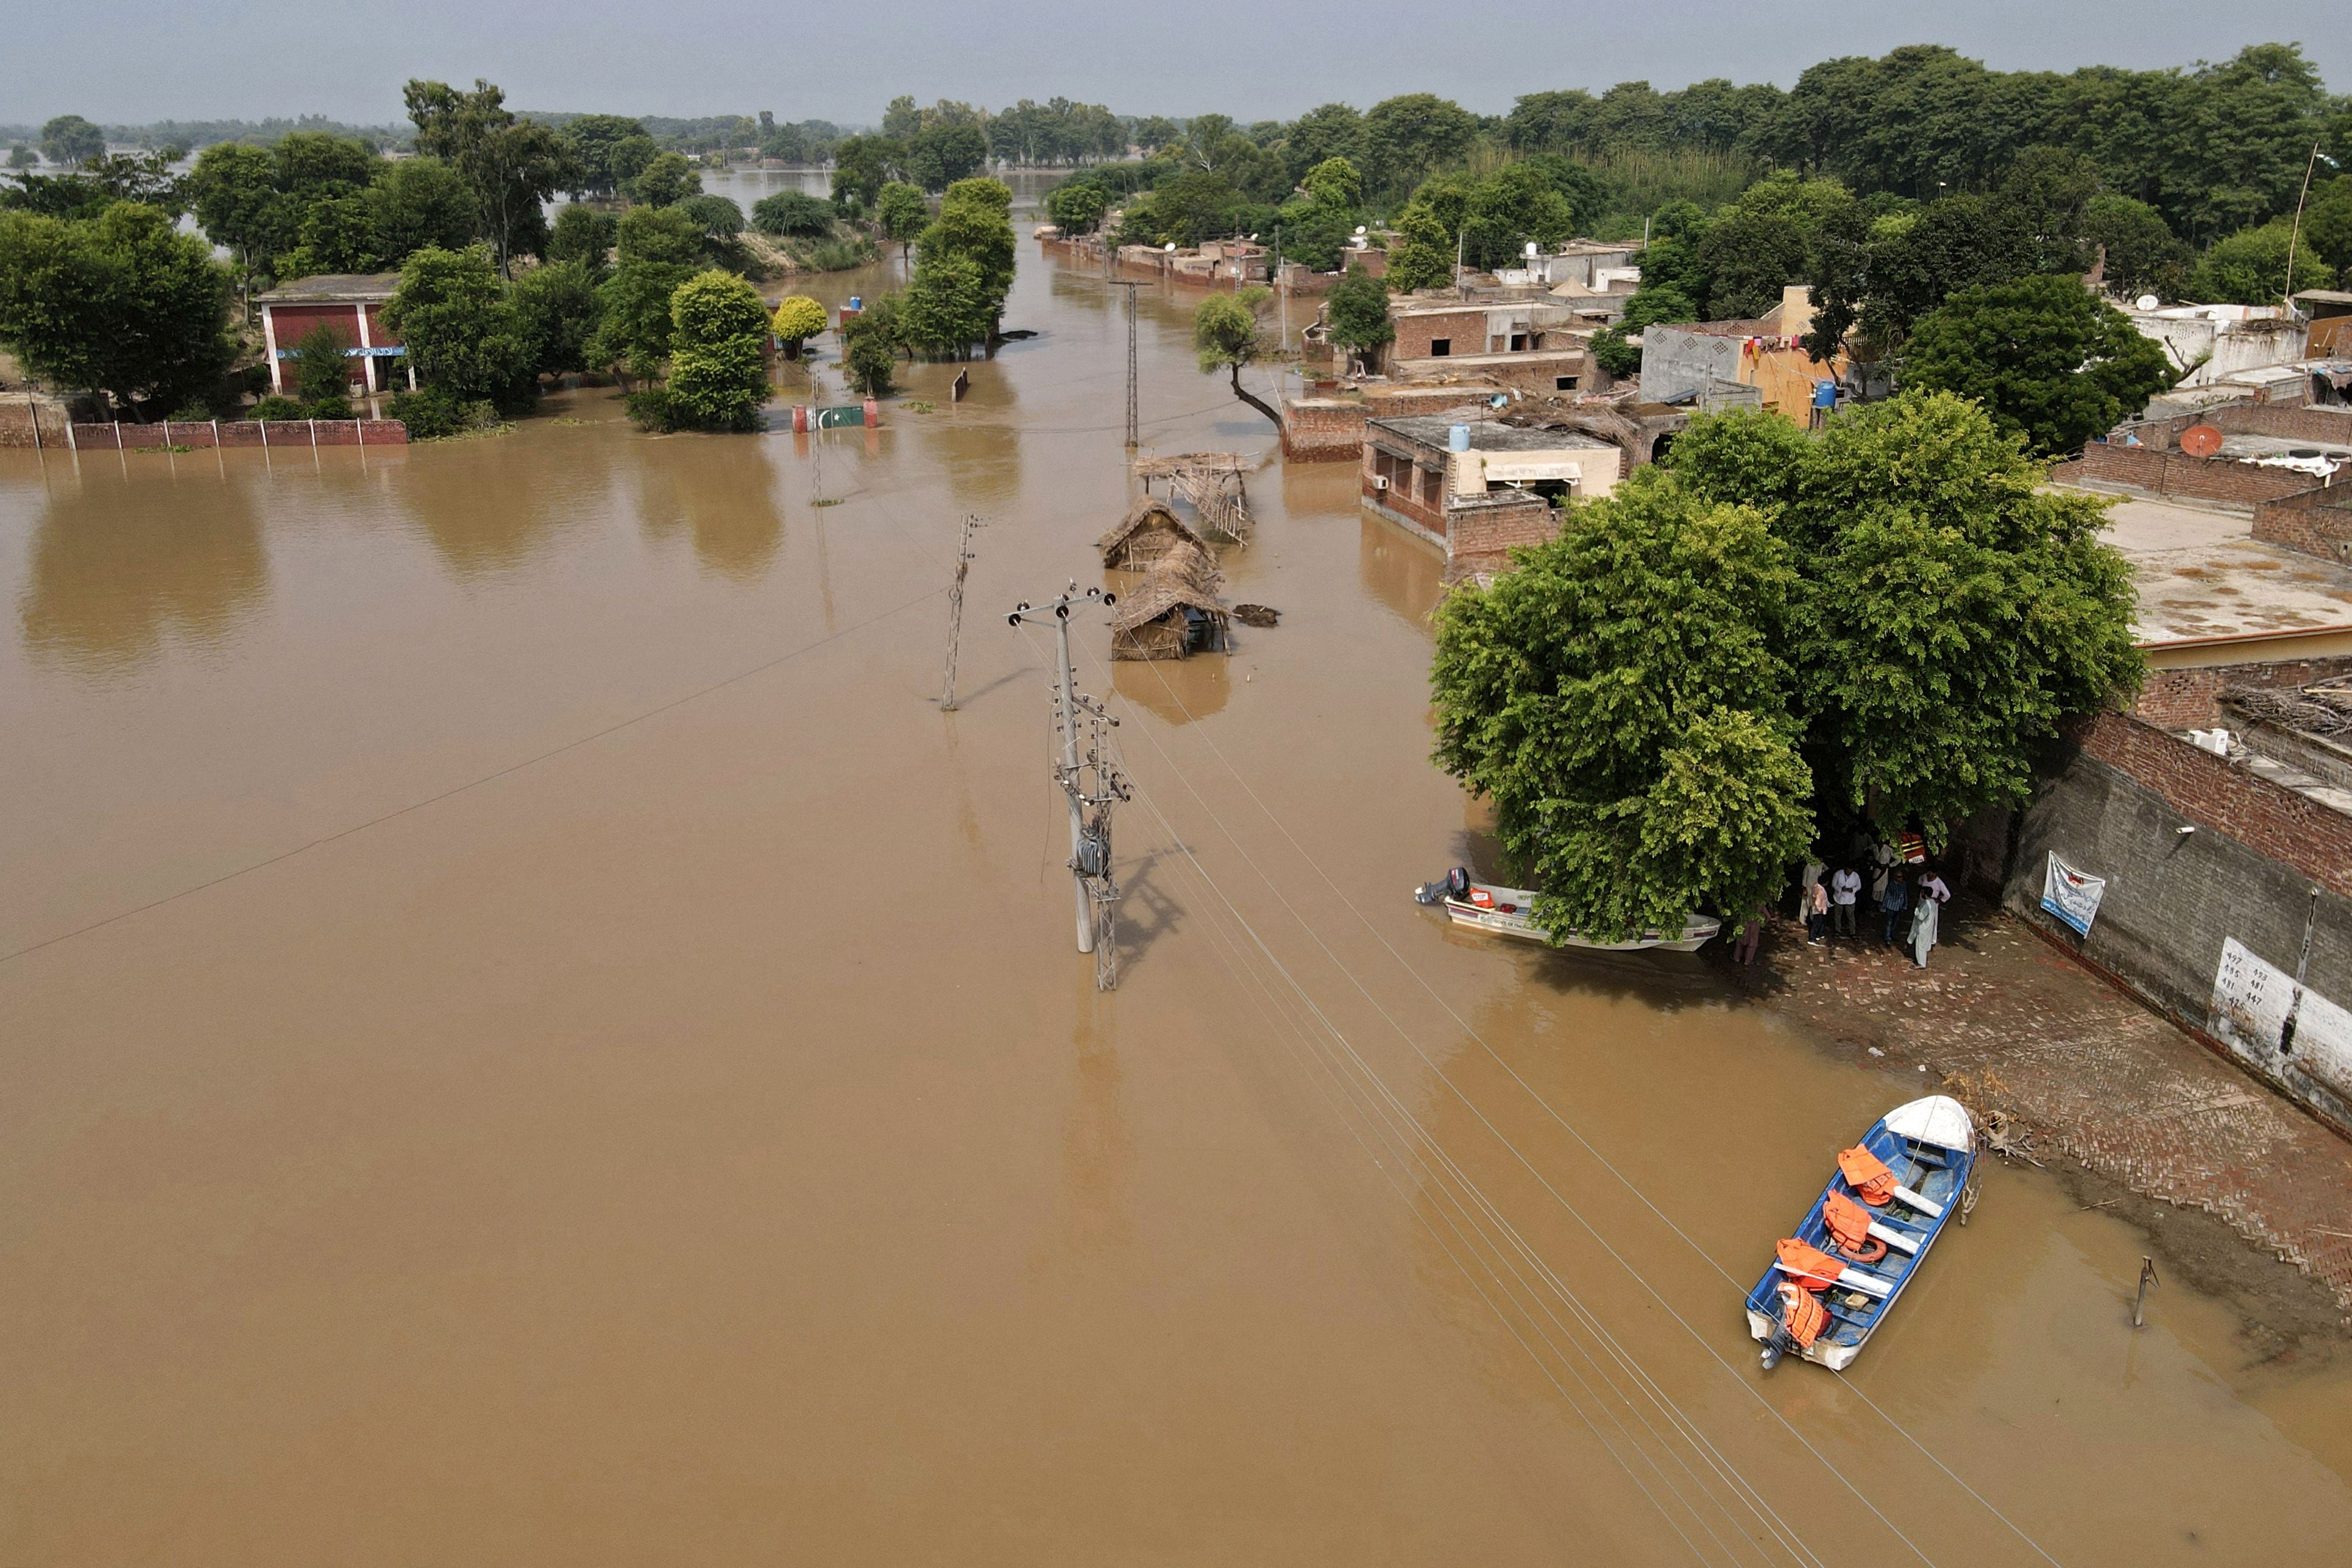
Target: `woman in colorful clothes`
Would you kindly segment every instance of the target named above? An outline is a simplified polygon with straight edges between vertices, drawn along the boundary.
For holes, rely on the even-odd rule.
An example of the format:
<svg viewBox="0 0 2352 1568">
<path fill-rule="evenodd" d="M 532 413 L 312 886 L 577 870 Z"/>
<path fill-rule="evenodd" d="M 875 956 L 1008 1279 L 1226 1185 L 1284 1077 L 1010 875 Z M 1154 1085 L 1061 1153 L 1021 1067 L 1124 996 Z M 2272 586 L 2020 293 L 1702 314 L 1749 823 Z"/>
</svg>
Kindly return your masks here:
<svg viewBox="0 0 2352 1568">
<path fill-rule="evenodd" d="M 1910 925 L 1910 944 L 1916 967 L 1927 967 L 1927 955 L 1937 943 L 1939 901 L 1923 888 L 1918 894 Z"/>
</svg>

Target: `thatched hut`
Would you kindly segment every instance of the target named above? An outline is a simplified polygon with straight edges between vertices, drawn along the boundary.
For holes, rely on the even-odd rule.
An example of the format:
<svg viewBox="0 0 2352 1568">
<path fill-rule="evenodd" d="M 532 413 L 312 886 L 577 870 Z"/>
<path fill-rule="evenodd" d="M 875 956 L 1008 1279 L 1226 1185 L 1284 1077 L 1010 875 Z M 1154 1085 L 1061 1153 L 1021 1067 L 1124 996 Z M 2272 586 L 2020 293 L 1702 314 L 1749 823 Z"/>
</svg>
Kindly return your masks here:
<svg viewBox="0 0 2352 1568">
<path fill-rule="evenodd" d="M 1201 534 L 1180 517 L 1164 500 L 1148 496 L 1139 498 L 1117 525 L 1099 538 L 1097 543 L 1106 569 L 1145 570 L 1179 547 L 1205 551 L 1205 543 Z"/>
<path fill-rule="evenodd" d="M 1112 628 L 1111 653 L 1114 660 L 1182 659 L 1195 652 L 1227 651 L 1230 645 L 1228 609 L 1212 594 L 1192 586 L 1173 571 L 1154 570 L 1135 591 L 1119 599 Z"/>
</svg>

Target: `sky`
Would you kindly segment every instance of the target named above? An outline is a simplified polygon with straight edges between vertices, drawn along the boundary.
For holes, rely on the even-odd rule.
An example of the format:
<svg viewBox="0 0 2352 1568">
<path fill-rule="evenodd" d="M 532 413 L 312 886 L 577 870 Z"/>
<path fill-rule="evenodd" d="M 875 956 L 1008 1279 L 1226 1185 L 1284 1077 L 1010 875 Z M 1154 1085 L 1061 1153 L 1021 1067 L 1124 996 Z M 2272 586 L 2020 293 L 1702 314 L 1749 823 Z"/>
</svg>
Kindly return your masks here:
<svg viewBox="0 0 2352 1568">
<path fill-rule="evenodd" d="M 2140 0 L 2127 6 L 2072 0 L 1553 0 L 1339 1 L 1321 6 L 1181 0 L 1170 4 L 908 0 L 819 5 L 724 0 L 564 0 L 563 4 L 427 0 L 362 6 L 313 0 L 111 0 L 84 6 L 0 0 L 0 124 L 35 124 L 64 111 L 108 123 L 320 113 L 352 123 L 394 123 L 408 77 L 496 80 L 517 109 L 677 115 L 773 110 L 778 119 L 873 123 L 890 97 L 957 98 L 990 108 L 1060 94 L 1126 112 L 1285 120 L 1324 101 L 1368 105 L 1398 92 L 1433 90 L 1481 112 L 1504 112 L 1519 93 L 1644 78 L 1662 89 L 1716 76 L 1786 85 L 1815 60 L 1919 42 L 1946 43 L 1997 68 L 2154 68 L 2225 57 L 2248 43 L 2300 40 L 2336 92 L 2352 92 L 2352 0 Z"/>
</svg>

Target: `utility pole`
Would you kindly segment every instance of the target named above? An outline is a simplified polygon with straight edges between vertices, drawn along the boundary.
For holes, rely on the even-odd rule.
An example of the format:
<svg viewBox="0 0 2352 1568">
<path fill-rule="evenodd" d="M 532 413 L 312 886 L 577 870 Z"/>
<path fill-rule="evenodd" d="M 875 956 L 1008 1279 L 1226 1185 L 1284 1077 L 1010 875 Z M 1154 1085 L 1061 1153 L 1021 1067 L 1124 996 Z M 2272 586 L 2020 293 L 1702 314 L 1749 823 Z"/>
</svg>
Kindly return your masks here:
<svg viewBox="0 0 2352 1568">
<path fill-rule="evenodd" d="M 1055 623 L 1058 665 L 1055 690 L 1055 716 L 1062 753 L 1053 771 L 1068 804 L 1077 951 L 1096 955 L 1097 988 L 1106 990 L 1116 988 L 1116 963 L 1113 916 L 1119 892 L 1113 874 L 1110 816 L 1114 806 L 1129 798 L 1129 786 L 1113 756 L 1108 732 L 1118 725 L 1098 702 L 1077 692 L 1070 654 L 1068 623 L 1072 608 L 1092 602 L 1113 606 L 1117 596 L 1094 588 L 1081 593 L 1073 580 L 1060 599 L 1038 606 L 1024 601 L 1007 617 L 1013 627 L 1050 615 Z M 1082 716 L 1092 733 L 1082 758 L 1077 733 Z"/>
<path fill-rule="evenodd" d="M 1125 445 L 1131 452 L 1139 446 L 1138 384 L 1137 291 L 1140 286 L 1139 282 L 1118 281 L 1116 286 L 1126 289 L 1127 366 Z"/>
<path fill-rule="evenodd" d="M 972 539 L 974 532 L 982 524 L 976 515 L 967 514 L 962 523 L 954 577 L 950 591 L 950 633 L 947 653 L 940 706 L 942 711 L 954 711 L 958 706 L 955 690 L 964 588 L 970 564 L 973 561 Z"/>
</svg>

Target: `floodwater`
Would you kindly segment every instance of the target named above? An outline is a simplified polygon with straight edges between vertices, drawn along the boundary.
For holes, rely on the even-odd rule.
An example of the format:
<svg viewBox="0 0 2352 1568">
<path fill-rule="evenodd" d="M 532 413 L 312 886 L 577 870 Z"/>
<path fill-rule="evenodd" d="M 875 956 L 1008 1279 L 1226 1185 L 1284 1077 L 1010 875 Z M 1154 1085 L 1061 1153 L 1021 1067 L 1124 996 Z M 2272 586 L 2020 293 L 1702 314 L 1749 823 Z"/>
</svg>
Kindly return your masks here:
<svg viewBox="0 0 2352 1568">
<path fill-rule="evenodd" d="M 2256 1363 L 2231 1307 L 2172 1281 L 2126 1326 L 2143 1237 L 2029 1169 L 1991 1169 L 1974 1222 L 1951 1235 L 1852 1375 L 1756 1367 L 1737 1299 L 1843 1143 L 1922 1078 L 1848 1065 L 1674 956 L 1570 959 L 1449 935 L 1404 894 L 1477 846 L 1478 812 L 1426 760 L 1431 555 L 1355 509 L 1351 469 L 1266 463 L 1249 481 L 1263 532 L 1227 559 L 1228 594 L 1285 612 L 1226 659 L 1108 669 L 1100 615 L 1077 621 L 1082 683 L 1109 698 L 1139 798 L 1118 815 L 1123 978 L 1105 996 L 1073 946 L 1039 633 L 1010 630 L 1004 611 L 1101 576 L 1088 545 L 1122 508 L 1123 319 L 1106 285 L 1024 247 L 1008 324 L 1037 329 L 946 395 L 953 366 L 917 367 L 886 431 L 653 439 L 628 429 L 607 392 L 564 393 L 512 435 L 394 452 L 0 455 L 0 1560 L 11 1564 L 1478 1563 L 2341 1563 L 2352 1541 L 2352 1385 L 2340 1355 Z M 1186 301 L 1141 293 L 1146 443 L 1264 453 L 1272 433 L 1190 361 Z M 936 707 L 958 523 L 980 516 L 957 711 Z"/>
</svg>

